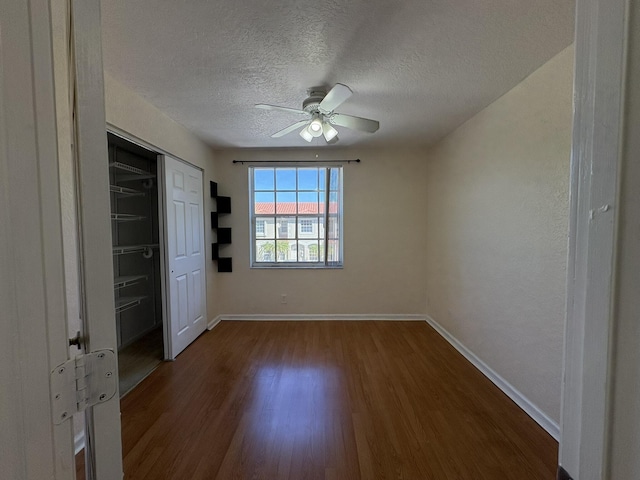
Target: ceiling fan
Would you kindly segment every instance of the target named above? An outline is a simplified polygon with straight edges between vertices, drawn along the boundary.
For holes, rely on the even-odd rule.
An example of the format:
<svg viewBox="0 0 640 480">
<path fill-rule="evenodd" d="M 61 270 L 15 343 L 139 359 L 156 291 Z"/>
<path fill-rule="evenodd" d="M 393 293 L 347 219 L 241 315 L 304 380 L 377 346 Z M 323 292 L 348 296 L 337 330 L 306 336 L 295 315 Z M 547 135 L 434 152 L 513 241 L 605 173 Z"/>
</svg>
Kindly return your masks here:
<svg viewBox="0 0 640 480">
<path fill-rule="evenodd" d="M 295 123 L 271 135 L 272 139 L 281 137 L 301 128 L 299 134 L 308 142 L 323 135 L 328 144 L 332 144 L 338 142 L 338 132 L 332 125 L 340 126 L 364 132 L 373 133 L 379 129 L 379 121 L 334 112 L 334 111 L 354 93 L 348 86 L 338 83 L 328 92 L 321 87 L 315 87 L 308 90 L 308 98 L 302 102 L 302 109 L 298 109 L 264 104 L 258 104 L 254 106 L 259 109 L 282 111 L 303 115 L 305 119 Z"/>
</svg>

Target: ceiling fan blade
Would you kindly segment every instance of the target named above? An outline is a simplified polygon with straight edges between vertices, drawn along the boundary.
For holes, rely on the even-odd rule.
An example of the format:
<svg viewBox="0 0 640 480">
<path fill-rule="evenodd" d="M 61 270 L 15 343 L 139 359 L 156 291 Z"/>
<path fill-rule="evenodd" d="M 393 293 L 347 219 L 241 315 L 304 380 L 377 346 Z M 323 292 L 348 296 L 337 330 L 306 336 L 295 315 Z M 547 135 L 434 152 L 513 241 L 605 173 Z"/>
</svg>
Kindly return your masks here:
<svg viewBox="0 0 640 480">
<path fill-rule="evenodd" d="M 326 95 L 319 105 L 318 107 L 322 112 L 328 113 L 332 112 L 340 105 L 350 97 L 353 93 L 351 89 L 347 86 L 342 84 L 337 83 Z"/>
<path fill-rule="evenodd" d="M 308 124 L 308 120 L 302 120 L 291 125 L 271 135 L 272 138 L 276 138 L 281 137 L 287 134 L 292 132 L 301 127 Z"/>
<path fill-rule="evenodd" d="M 360 131 L 371 133 L 376 132 L 379 128 L 379 122 L 374 120 L 354 116 L 336 113 L 335 113 L 330 116 L 330 122 L 333 124 Z"/>
<path fill-rule="evenodd" d="M 255 107 L 256 108 L 267 110 L 285 111 L 286 112 L 307 115 L 308 117 L 309 113 L 303 110 L 296 109 L 285 107 L 271 105 L 265 104 L 256 104 Z"/>
</svg>

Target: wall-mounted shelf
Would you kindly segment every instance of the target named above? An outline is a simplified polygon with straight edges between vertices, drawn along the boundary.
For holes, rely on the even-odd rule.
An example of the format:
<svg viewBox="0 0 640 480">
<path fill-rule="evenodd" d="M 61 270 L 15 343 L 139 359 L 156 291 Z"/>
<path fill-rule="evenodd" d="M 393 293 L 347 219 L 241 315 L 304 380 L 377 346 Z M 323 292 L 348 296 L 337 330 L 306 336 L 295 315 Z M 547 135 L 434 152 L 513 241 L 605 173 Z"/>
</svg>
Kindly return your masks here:
<svg viewBox="0 0 640 480">
<path fill-rule="evenodd" d="M 222 257 L 218 258 L 218 272 L 232 272 L 232 258 L 228 257 Z"/>
<path fill-rule="evenodd" d="M 232 237 L 230 227 L 219 227 L 219 219 L 220 215 L 231 214 L 231 198 L 227 196 L 222 196 L 218 195 L 218 186 L 216 182 L 210 181 L 210 195 L 216 202 L 216 210 L 211 212 L 211 228 L 217 231 L 217 242 L 212 243 L 212 260 L 218 262 L 218 272 L 232 272 L 232 259 L 229 257 L 220 257 L 219 252 L 220 246 L 231 244 Z"/>
<path fill-rule="evenodd" d="M 155 174 L 149 172 L 133 166 L 119 162 L 111 162 L 109 166 L 116 169 L 130 173 L 131 175 L 125 175 L 118 177 L 118 182 L 127 181 L 131 181 L 149 179 L 157 177 Z"/>
<path fill-rule="evenodd" d="M 120 276 L 114 278 L 114 289 L 119 289 L 134 285 L 147 280 L 148 276 L 146 275 L 131 275 L 129 276 Z"/>
<path fill-rule="evenodd" d="M 111 216 L 111 220 L 123 222 L 124 221 L 138 221 L 146 219 L 146 217 L 144 216 L 129 214 L 112 213 Z"/>
<path fill-rule="evenodd" d="M 144 245 L 139 245 L 117 246 L 113 246 L 113 255 L 119 255 L 139 253 L 147 253 L 150 251 L 152 252 L 153 249 L 159 248 L 159 244 L 146 244 Z"/>
<path fill-rule="evenodd" d="M 221 245 L 231 244 L 232 242 L 231 232 L 231 228 L 226 227 L 224 228 L 219 228 L 217 229 L 218 235 L 218 241 L 217 243 Z"/>
<path fill-rule="evenodd" d="M 119 196 L 123 197 L 144 196 L 147 193 L 129 188 L 116 185 L 110 185 L 110 192 L 114 193 Z"/>
<path fill-rule="evenodd" d="M 115 313 L 120 313 L 124 311 L 134 307 L 140 305 L 146 297 L 144 296 L 136 296 L 134 297 L 121 297 L 116 299 L 115 306 Z"/>
<path fill-rule="evenodd" d="M 216 198 L 217 206 L 217 213 L 220 214 L 230 214 L 231 212 L 231 198 L 226 196 L 219 196 Z"/>
</svg>

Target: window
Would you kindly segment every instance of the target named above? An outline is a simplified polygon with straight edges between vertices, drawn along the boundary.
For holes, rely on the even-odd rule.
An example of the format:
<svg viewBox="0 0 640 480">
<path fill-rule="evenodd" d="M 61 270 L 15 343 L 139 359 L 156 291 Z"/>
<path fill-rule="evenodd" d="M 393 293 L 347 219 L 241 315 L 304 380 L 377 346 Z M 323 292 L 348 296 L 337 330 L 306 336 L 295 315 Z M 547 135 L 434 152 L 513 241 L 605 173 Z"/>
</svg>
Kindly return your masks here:
<svg viewBox="0 0 640 480">
<path fill-rule="evenodd" d="M 313 232 L 313 220 L 311 219 L 306 219 L 302 218 L 301 220 L 300 218 L 300 232 L 301 234 L 305 233 L 312 234 Z"/>
<path fill-rule="evenodd" d="M 311 167 L 288 166 L 288 167 L 249 167 L 252 261 L 252 267 L 342 267 L 342 226 L 341 222 L 342 206 L 342 167 L 331 166 Z"/>
</svg>

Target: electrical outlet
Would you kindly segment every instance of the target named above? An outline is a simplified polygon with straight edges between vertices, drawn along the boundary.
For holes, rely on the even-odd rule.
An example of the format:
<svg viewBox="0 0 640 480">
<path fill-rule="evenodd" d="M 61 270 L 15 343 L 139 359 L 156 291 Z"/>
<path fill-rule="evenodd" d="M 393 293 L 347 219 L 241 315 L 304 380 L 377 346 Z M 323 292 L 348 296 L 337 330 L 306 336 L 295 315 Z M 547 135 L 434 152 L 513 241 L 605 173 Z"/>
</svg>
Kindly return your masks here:
<svg viewBox="0 0 640 480">
<path fill-rule="evenodd" d="M 287 304 L 287 295 L 285 294 L 281 294 L 281 304 Z"/>
</svg>

